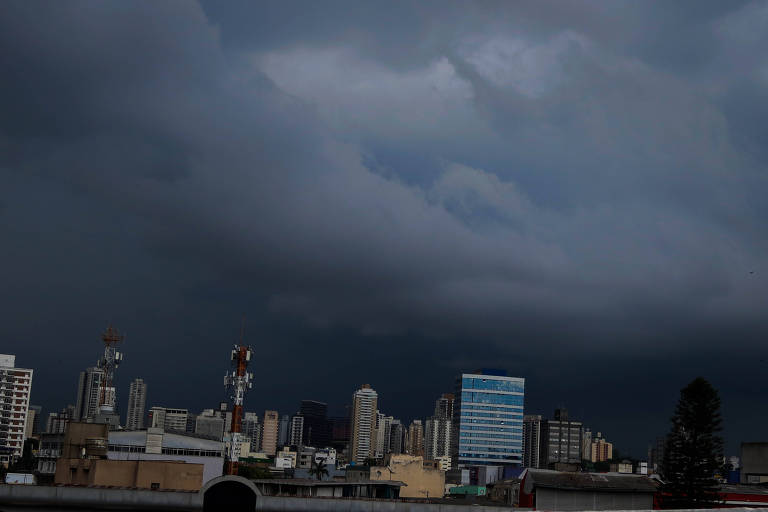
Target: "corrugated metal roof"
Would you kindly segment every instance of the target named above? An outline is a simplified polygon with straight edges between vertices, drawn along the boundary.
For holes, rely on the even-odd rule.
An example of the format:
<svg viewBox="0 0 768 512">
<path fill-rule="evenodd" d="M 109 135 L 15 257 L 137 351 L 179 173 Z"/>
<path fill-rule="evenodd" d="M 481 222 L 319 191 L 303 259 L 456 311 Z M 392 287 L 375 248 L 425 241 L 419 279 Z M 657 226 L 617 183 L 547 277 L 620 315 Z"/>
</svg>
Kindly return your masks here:
<svg viewBox="0 0 768 512">
<path fill-rule="evenodd" d="M 596 491 L 652 493 L 656 492 L 657 486 L 652 480 L 645 476 L 613 473 L 592 473 L 564 472 L 545 470 L 529 469 L 526 475 L 524 489 L 526 493 L 532 492 L 535 487 L 578 490 L 589 490 Z"/>
<path fill-rule="evenodd" d="M 212 451 L 221 450 L 223 446 L 223 442 L 198 437 L 168 432 L 164 432 L 162 440 L 162 448 L 168 448 L 189 449 L 208 450 Z M 109 443 L 117 445 L 146 446 L 147 431 L 111 431 L 109 434 Z"/>
</svg>

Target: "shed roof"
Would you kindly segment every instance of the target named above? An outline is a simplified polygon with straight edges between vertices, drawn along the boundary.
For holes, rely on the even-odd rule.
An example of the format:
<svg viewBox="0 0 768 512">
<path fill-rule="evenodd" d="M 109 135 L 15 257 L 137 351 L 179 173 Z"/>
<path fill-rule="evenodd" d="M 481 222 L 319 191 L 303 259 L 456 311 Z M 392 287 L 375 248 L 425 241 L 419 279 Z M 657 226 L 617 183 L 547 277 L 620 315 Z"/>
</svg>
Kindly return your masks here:
<svg viewBox="0 0 768 512">
<path fill-rule="evenodd" d="M 529 469 L 524 480 L 524 492 L 531 493 L 535 487 L 576 490 L 585 490 L 601 492 L 620 492 L 653 493 L 657 491 L 657 486 L 652 480 L 643 475 L 636 475 L 612 473 L 595 473 L 561 472 L 557 471 Z"/>
</svg>

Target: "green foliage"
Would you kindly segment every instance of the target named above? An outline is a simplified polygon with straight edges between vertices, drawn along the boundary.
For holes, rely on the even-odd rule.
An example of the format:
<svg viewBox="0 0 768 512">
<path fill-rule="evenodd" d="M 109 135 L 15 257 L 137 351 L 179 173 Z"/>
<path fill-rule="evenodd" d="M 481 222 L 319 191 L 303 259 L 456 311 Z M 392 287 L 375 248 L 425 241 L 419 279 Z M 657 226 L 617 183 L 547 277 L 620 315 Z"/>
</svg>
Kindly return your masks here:
<svg viewBox="0 0 768 512">
<path fill-rule="evenodd" d="M 240 464 L 238 467 L 238 475 L 248 479 L 270 479 L 274 477 L 269 470 L 261 467 L 250 465 Z"/>
<path fill-rule="evenodd" d="M 329 472 L 326 467 L 326 463 L 325 459 L 318 460 L 320 461 L 315 460 L 312 462 L 312 466 L 309 470 L 309 474 L 316 477 L 317 480 L 322 480 L 323 476 L 328 476 Z"/>
<path fill-rule="evenodd" d="M 718 491 L 718 481 L 713 477 L 720 468 L 723 450 L 723 441 L 719 433 L 722 429 L 719 394 L 709 382 L 699 377 L 683 389 L 673 417 L 671 429 L 667 437 L 663 467 L 663 475 L 665 482 L 663 489 L 666 496 L 663 504 L 665 508 L 705 508 L 717 506 L 721 500 Z"/>
</svg>

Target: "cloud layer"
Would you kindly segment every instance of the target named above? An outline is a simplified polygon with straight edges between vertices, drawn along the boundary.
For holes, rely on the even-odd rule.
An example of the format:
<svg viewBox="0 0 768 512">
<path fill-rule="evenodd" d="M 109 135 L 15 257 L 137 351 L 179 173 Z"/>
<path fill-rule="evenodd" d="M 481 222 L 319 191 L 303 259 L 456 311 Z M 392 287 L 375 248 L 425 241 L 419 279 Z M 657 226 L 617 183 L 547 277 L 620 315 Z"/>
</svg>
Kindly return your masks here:
<svg viewBox="0 0 768 512">
<path fill-rule="evenodd" d="M 40 339 L 62 360 L 93 347 L 82 325 L 114 316 L 152 342 L 135 353 L 168 356 L 185 347 L 182 359 L 192 366 L 217 355 L 209 337 L 245 308 L 262 336 L 332 360 L 339 371 L 359 362 L 346 350 L 356 343 L 380 348 L 379 361 L 397 376 L 390 396 L 404 393 L 411 357 L 431 358 L 436 383 L 427 393 L 452 386 L 445 376 L 472 363 L 488 366 L 498 361 L 538 382 L 535 408 L 547 409 L 564 399 L 547 395 L 545 359 L 571 376 L 567 361 L 577 359 L 588 368 L 639 357 L 662 358 L 675 368 L 694 354 L 718 354 L 727 349 L 753 355 L 765 354 L 768 230 L 765 134 L 766 39 L 760 21 L 768 17 L 768 3 L 737 4 L 531 3 L 360 6 L 356 3 L 211 5 L 182 2 L 125 6 L 94 2 L 35 5 L 11 1 L 0 9 L 0 63 L 7 78 L 0 83 L 0 231 L 8 249 L 0 257 L 9 320 L 3 330 L 11 349 L 24 354 L 27 333 L 53 328 L 66 343 Z M 655 362 L 644 375 L 674 392 L 681 384 Z M 405 414 L 420 409 L 427 396 L 403 397 Z M 294 366 L 309 376 L 328 377 L 307 360 Z M 301 344 L 313 337 L 324 339 L 325 355 Z M 285 354 L 265 347 L 265 368 Z M 717 364 L 701 364 L 689 373 L 716 371 Z M 67 372 L 91 363 L 79 359 L 67 363 Z M 65 378 L 50 364 L 42 372 Z M 67 393 L 41 392 L 60 401 Z M 304 393 L 299 382 L 288 396 Z M 350 392 L 356 380 L 337 387 Z M 368 364 L 372 378 L 383 374 Z"/>
</svg>

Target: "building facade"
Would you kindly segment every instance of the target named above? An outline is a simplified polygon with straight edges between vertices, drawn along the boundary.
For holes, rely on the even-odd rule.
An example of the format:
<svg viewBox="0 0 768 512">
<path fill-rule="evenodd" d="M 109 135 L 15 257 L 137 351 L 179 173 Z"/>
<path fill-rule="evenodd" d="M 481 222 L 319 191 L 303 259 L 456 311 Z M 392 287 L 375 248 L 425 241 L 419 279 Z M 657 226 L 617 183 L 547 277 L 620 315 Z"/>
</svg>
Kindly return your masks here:
<svg viewBox="0 0 768 512">
<path fill-rule="evenodd" d="M 540 461 L 540 468 L 549 468 L 558 463 L 569 464 L 580 464 L 582 452 L 582 422 L 570 420 L 567 409 L 560 408 L 555 410 L 554 419 L 546 420 L 542 425 L 542 445 Z"/>
<path fill-rule="evenodd" d="M 260 449 L 261 441 L 261 427 L 258 415 L 252 412 L 246 412 L 243 417 L 241 427 L 242 434 L 250 443 L 250 447 L 251 451 L 257 451 Z"/>
<path fill-rule="evenodd" d="M 182 409 L 159 407 L 151 407 L 149 412 L 148 425 L 151 428 L 161 428 L 167 431 L 173 431 L 186 432 L 188 415 L 188 409 Z"/>
<path fill-rule="evenodd" d="M 292 417 L 289 432 L 289 443 L 291 446 L 295 446 L 299 447 L 304 445 L 303 439 L 304 423 L 304 417 L 298 414 Z"/>
<path fill-rule="evenodd" d="M 516 377 L 508 377 L 505 372 L 494 370 L 478 370 L 472 373 L 464 373 L 458 378 L 453 423 L 456 433 L 452 440 L 452 464 L 457 468 L 480 465 L 522 465 L 523 445 L 523 412 L 525 379 Z"/>
<path fill-rule="evenodd" d="M 104 371 L 97 367 L 91 367 L 79 373 L 78 388 L 75 411 L 74 421 L 86 421 L 93 418 L 98 411 L 100 401 L 102 380 L 104 379 Z"/>
<path fill-rule="evenodd" d="M 327 416 L 327 403 L 313 400 L 302 400 L 300 406 L 299 413 L 304 417 L 303 434 L 303 441 L 305 445 L 320 448 L 327 447 L 330 442 L 330 425 Z"/>
<path fill-rule="evenodd" d="M 602 433 L 598 432 L 590 444 L 590 455 L 589 460 L 592 462 L 603 462 L 611 460 L 613 457 L 613 445 L 602 437 Z"/>
<path fill-rule="evenodd" d="M 400 419 L 392 419 L 390 427 L 389 446 L 388 453 L 395 454 L 401 454 L 404 452 L 405 444 L 405 428 Z"/>
<path fill-rule="evenodd" d="M 364 463 L 366 459 L 375 457 L 375 435 L 376 417 L 378 402 L 378 394 L 367 384 L 365 384 L 353 394 L 353 404 L 351 422 L 351 428 L 352 432 L 351 439 L 350 460 L 359 464 Z"/>
<path fill-rule="evenodd" d="M 408 429 L 408 440 L 407 453 L 410 455 L 423 457 L 424 447 L 424 427 L 421 420 L 416 419 L 411 422 Z"/>
<path fill-rule="evenodd" d="M 289 440 L 290 428 L 290 416 L 286 414 L 283 414 L 280 419 L 278 434 L 278 446 L 282 447 L 288 444 Z"/>
<path fill-rule="evenodd" d="M 439 458 L 450 457 L 451 449 L 451 439 L 453 428 L 454 395 L 449 393 L 443 395 L 436 401 L 434 415 L 425 422 L 424 443 L 425 458 L 428 460 L 435 460 Z"/>
<path fill-rule="evenodd" d="M 539 468 L 541 445 L 541 435 L 542 415 L 525 415 L 523 419 L 523 466 L 529 468 Z"/>
<path fill-rule="evenodd" d="M 275 457 L 277 451 L 279 424 L 279 415 L 277 411 L 271 410 L 266 410 L 263 417 L 261 448 L 263 452 L 269 456 Z"/>
<path fill-rule="evenodd" d="M 27 420 L 33 373 L 33 369 L 15 368 L 15 355 L 0 354 L 0 462 L 7 463 L 17 457 L 21 456 L 26 435 Z"/>
<path fill-rule="evenodd" d="M 146 403 L 147 385 L 140 377 L 132 381 L 129 387 L 129 392 L 128 407 L 126 421 L 126 430 L 140 430 L 144 428 L 146 408 Z"/>
<path fill-rule="evenodd" d="M 382 460 L 387 453 L 389 453 L 389 442 L 391 431 L 391 425 L 393 418 L 392 416 L 388 416 L 381 412 L 377 412 L 376 423 L 376 439 L 375 458 L 378 460 Z"/>
</svg>

